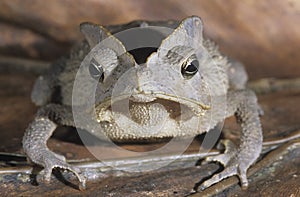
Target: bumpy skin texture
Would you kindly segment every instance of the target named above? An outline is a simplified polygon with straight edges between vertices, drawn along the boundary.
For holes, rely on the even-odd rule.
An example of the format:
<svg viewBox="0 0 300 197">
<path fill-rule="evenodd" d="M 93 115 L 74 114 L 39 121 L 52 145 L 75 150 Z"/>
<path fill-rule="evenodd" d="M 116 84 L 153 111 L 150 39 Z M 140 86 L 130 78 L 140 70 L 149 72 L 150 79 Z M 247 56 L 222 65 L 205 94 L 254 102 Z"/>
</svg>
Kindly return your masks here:
<svg viewBox="0 0 300 197">
<path fill-rule="evenodd" d="M 84 188 L 86 178 L 81 174 L 80 170 L 66 163 L 65 158 L 52 152 L 47 148 L 46 143 L 58 125 L 66 125 L 84 129 L 99 138 L 103 138 L 103 133 L 114 141 L 152 141 L 166 138 L 195 136 L 213 129 L 216 125 L 227 117 L 235 115 L 242 128 L 242 136 L 238 147 L 231 146 L 221 155 L 206 158 L 206 161 L 218 161 L 225 166 L 225 170 L 203 183 L 200 188 L 204 189 L 232 175 L 239 175 L 243 187 L 247 187 L 248 183 L 246 173 L 249 166 L 253 164 L 260 154 L 262 145 L 262 132 L 259 117 L 259 108 L 255 94 L 245 87 L 247 75 L 242 65 L 238 62 L 230 60 L 220 54 L 215 44 L 202 36 L 203 26 L 199 17 L 190 17 L 179 23 L 172 21 L 159 22 L 137 21 L 124 25 L 103 27 L 89 23 L 81 24 L 81 30 L 86 39 L 72 50 L 70 56 L 63 58 L 54 64 L 47 74 L 38 78 L 32 93 L 32 100 L 40 107 L 35 119 L 26 130 L 23 140 L 23 147 L 30 160 L 44 167 L 44 176 L 46 180 L 50 181 L 52 169 L 57 167 L 69 170 L 75 173 Z M 152 25 L 177 28 L 165 36 L 157 50 L 150 55 L 146 54 L 141 58 L 141 54 L 133 56 L 126 51 L 125 41 L 120 37 L 111 36 L 111 34 L 135 27 L 147 28 Z M 121 110 L 112 111 L 113 105 L 123 99 L 121 95 L 131 95 L 126 98 L 129 102 L 127 114 Z M 97 88 L 93 110 L 85 102 L 91 98 L 88 91 Z M 72 109 L 77 111 L 81 121 L 74 122 Z M 144 59 L 145 63 L 140 65 L 135 62 L 139 58 Z M 96 67 L 99 75 L 95 79 L 94 73 Z M 157 133 L 157 125 L 161 125 Z M 117 100 L 110 102 L 112 98 Z M 118 93 L 113 95 L 114 91 Z"/>
</svg>

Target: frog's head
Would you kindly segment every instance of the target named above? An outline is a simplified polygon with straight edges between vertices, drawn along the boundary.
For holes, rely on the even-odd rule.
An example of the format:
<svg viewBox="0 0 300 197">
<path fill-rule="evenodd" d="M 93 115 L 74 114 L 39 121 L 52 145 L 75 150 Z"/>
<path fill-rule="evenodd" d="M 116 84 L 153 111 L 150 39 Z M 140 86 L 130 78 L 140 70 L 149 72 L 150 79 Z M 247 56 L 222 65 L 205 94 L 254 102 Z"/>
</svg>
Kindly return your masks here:
<svg viewBox="0 0 300 197">
<path fill-rule="evenodd" d="M 200 117 L 205 115 L 212 105 L 212 97 L 225 96 L 227 88 L 227 78 L 223 67 L 225 60 L 214 57 L 215 61 L 212 60 L 211 53 L 204 47 L 203 32 L 203 26 L 199 17 L 192 16 L 182 21 L 179 26 L 163 39 L 159 47 L 147 59 L 145 63 L 137 64 L 131 54 L 127 52 L 125 46 L 115 37 L 102 27 L 88 23 L 82 24 L 81 29 L 92 49 L 88 56 L 84 61 L 83 66 L 85 70 L 91 77 L 98 82 L 94 89 L 97 89 L 96 94 L 96 109 L 99 121 L 110 121 L 107 112 L 115 109 L 119 114 L 127 112 L 133 117 L 134 121 L 140 124 L 158 124 L 163 113 L 174 119 L 181 120 L 183 115 L 187 120 L 190 117 Z M 124 111 L 116 108 L 115 106 L 129 108 Z M 115 103 L 124 103 L 119 106 Z"/>
</svg>

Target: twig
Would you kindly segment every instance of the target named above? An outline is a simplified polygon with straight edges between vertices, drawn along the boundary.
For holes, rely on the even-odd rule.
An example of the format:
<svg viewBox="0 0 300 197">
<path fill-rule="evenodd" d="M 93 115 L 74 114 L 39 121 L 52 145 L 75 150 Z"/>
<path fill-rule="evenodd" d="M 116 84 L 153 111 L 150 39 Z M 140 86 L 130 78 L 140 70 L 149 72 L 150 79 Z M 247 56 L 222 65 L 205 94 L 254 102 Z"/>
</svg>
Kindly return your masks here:
<svg viewBox="0 0 300 197">
<path fill-rule="evenodd" d="M 153 167 L 153 165 L 158 165 L 163 162 L 163 163 L 168 162 L 172 162 L 171 168 L 176 168 L 174 169 L 182 168 L 183 162 L 187 166 L 195 166 L 195 163 L 200 159 L 209 156 L 220 154 L 220 152 L 216 150 L 211 151 L 203 153 L 189 153 L 180 155 L 176 154 L 165 155 L 142 157 L 111 160 L 108 160 L 104 162 L 100 161 L 91 161 L 73 160 L 72 162 L 68 162 L 79 168 L 81 168 L 84 173 L 88 173 L 89 170 L 98 169 L 96 170 L 102 172 L 112 169 L 110 168 L 115 168 L 118 170 L 129 171 L 133 171 L 137 172 L 137 166 L 139 166 L 138 172 L 141 172 Z M 33 167 L 27 166 L 23 167 L 4 167 L 0 168 L 0 174 L 19 173 L 31 173 Z"/>
<path fill-rule="evenodd" d="M 289 135 L 278 139 L 268 140 L 263 142 L 263 146 L 271 146 L 280 144 L 288 142 L 298 138 L 300 138 L 300 129 L 297 130 L 293 132 L 291 132 L 293 133 Z"/>
<path fill-rule="evenodd" d="M 248 87 L 255 91 L 258 94 L 265 94 L 273 92 L 278 92 L 284 90 L 290 91 L 292 90 L 299 91 L 300 89 L 300 77 L 298 78 L 285 79 L 265 78 L 254 81 L 249 82 Z"/>
<path fill-rule="evenodd" d="M 8 57 L 0 56 L 0 72 L 3 73 L 24 73 L 24 72 L 33 74 L 38 75 L 45 73 L 48 68 L 50 67 L 50 63 L 48 62 L 41 61 L 28 59 L 13 57 Z"/>
</svg>

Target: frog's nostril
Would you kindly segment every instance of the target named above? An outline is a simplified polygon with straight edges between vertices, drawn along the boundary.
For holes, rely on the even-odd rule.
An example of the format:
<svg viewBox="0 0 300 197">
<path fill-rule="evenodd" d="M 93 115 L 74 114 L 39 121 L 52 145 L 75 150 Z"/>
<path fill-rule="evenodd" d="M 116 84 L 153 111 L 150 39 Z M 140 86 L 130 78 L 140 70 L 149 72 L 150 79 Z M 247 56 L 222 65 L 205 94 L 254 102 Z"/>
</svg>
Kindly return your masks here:
<svg viewBox="0 0 300 197">
<path fill-rule="evenodd" d="M 143 93 L 143 91 L 141 87 L 142 86 L 139 86 L 135 88 L 134 91 L 136 93 Z"/>
</svg>

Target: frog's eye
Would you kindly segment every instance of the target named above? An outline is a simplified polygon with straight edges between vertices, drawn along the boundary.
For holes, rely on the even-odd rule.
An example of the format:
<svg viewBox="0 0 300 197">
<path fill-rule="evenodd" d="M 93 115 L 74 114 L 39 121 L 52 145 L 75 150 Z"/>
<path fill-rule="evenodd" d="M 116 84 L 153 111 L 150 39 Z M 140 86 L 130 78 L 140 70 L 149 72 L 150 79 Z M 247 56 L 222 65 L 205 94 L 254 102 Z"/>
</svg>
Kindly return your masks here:
<svg viewBox="0 0 300 197">
<path fill-rule="evenodd" d="M 102 82 L 104 79 L 104 71 L 101 65 L 93 58 L 90 63 L 89 66 L 89 72 L 92 77 L 93 78 L 98 80 Z"/>
<path fill-rule="evenodd" d="M 191 59 L 193 60 L 188 60 L 183 63 L 181 67 L 181 72 L 183 76 L 183 77 L 188 79 L 195 75 L 198 71 L 199 67 L 199 61 L 196 59 Z"/>
</svg>

